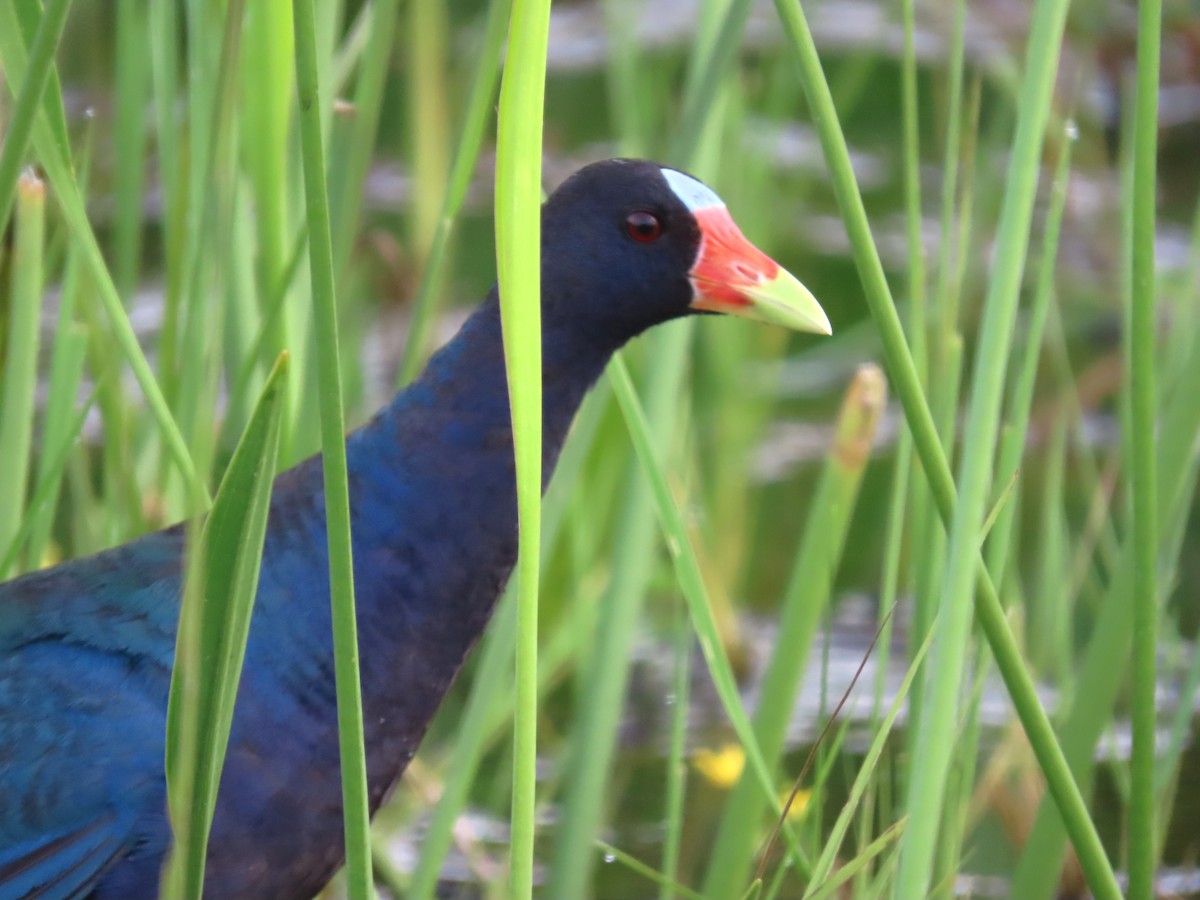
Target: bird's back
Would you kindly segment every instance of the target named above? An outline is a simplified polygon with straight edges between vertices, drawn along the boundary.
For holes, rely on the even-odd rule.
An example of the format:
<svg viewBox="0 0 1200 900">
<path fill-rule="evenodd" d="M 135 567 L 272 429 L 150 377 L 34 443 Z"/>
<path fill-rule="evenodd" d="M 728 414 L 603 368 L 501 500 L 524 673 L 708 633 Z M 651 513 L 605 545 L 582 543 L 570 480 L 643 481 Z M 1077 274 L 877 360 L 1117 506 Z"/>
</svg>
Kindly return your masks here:
<svg viewBox="0 0 1200 900">
<path fill-rule="evenodd" d="M 178 609 L 180 529 L 170 529 L 83 560 L 79 560 L 0 585 L 0 899 L 34 896 L 49 898 L 85 895 L 97 876 L 121 858 L 153 856 L 166 830 L 162 771 L 166 702 Z"/>
<path fill-rule="evenodd" d="M 184 533 L 177 527 L 0 586 L 0 900 L 22 898 L 40 884 L 43 897 L 139 898 L 156 896 L 159 870 L 169 844 L 164 775 L 165 716 L 178 619 Z M 442 367 L 348 440 L 361 670 L 371 807 L 375 808 L 404 769 L 467 652 L 483 628 L 515 558 L 515 506 L 507 400 L 502 377 L 496 318 L 494 308 L 465 330 L 456 350 L 441 354 Z M 300 900 L 317 893 L 341 862 L 344 846 L 321 460 L 315 456 L 276 478 L 241 683 L 209 845 L 205 896 Z M 466 365 L 483 378 L 485 389 L 453 394 L 444 372 Z"/>
</svg>

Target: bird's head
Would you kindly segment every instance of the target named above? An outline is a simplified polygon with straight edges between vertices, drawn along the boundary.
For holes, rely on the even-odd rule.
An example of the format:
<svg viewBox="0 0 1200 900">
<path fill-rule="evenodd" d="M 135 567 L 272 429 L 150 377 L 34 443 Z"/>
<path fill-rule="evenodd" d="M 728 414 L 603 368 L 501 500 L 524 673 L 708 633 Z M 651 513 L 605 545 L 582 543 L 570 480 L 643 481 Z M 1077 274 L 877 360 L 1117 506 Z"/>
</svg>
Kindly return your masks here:
<svg viewBox="0 0 1200 900">
<path fill-rule="evenodd" d="M 544 318 L 611 333 L 617 344 L 658 323 L 693 313 L 726 313 L 779 324 L 801 331 L 831 334 L 830 322 L 812 294 L 798 280 L 746 240 L 720 198 L 700 181 L 676 169 L 643 160 L 610 160 L 586 166 L 563 183 L 544 204 L 542 222 Z"/>
</svg>

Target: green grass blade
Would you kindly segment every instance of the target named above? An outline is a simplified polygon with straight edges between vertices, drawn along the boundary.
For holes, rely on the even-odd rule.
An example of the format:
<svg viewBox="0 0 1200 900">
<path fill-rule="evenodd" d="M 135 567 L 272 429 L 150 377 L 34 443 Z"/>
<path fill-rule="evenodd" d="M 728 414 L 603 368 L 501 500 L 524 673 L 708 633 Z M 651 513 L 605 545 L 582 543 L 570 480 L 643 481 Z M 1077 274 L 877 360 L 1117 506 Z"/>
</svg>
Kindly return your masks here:
<svg viewBox="0 0 1200 900">
<path fill-rule="evenodd" d="M 603 841 L 597 840 L 595 846 L 605 854 L 606 861 L 613 862 L 618 862 L 674 895 L 678 895 L 688 900 L 704 900 L 705 896 L 675 882 L 629 854 Z"/>
<path fill-rule="evenodd" d="M 139 0 L 120 0 L 117 4 L 116 105 L 114 135 L 116 168 L 114 176 L 113 266 L 115 284 L 128 303 L 135 289 L 139 272 L 143 229 L 142 203 L 145 180 L 145 154 L 146 136 L 144 123 L 148 86 L 150 44 L 147 19 Z"/>
<path fill-rule="evenodd" d="M 0 378 L 0 456 L 6 473 L 0 480 L 0 549 L 6 549 L 19 531 L 25 510 L 32 440 L 33 413 L 39 341 L 39 318 L 42 305 L 45 216 L 45 191 L 43 183 L 30 172 L 18 182 L 16 243 L 12 265 L 12 289 L 8 323 L 7 347 Z M 6 576 L 8 568 L 0 568 L 0 580 Z"/>
<path fill-rule="evenodd" d="M 805 900 L 825 900 L 836 895 L 840 888 L 868 865 L 872 860 L 899 840 L 903 833 L 906 820 L 900 820 L 887 827 L 874 839 L 867 844 L 855 857 L 839 866 L 837 872 L 822 882 L 819 889 L 806 896 Z"/>
<path fill-rule="evenodd" d="M 1007 417 L 1008 426 L 1003 435 L 997 458 L 996 473 L 998 479 L 1010 479 L 1016 475 L 1025 449 L 1038 369 L 1046 323 L 1054 297 L 1054 281 L 1055 265 L 1069 179 L 1073 139 L 1068 132 L 1063 141 L 1054 175 L 1044 229 L 1037 284 L 1025 336 L 1025 345 L 1009 397 Z M 993 533 L 988 537 L 988 568 L 998 581 L 1004 581 L 1009 552 L 1014 550 L 1012 530 L 1015 522 L 1016 504 L 1010 504 L 998 513 Z"/>
<path fill-rule="evenodd" d="M 38 111 L 43 107 L 43 98 L 48 83 L 55 82 L 54 95 L 45 101 L 52 105 L 57 98 L 57 80 L 53 79 L 54 59 L 72 0 L 49 0 L 29 49 L 28 66 L 18 92 L 15 106 L 5 128 L 3 144 L 0 148 L 0 230 L 7 226 L 16 192 L 17 181 Z M 0 4 L 0 28 L 12 28 L 16 17 L 11 3 Z M 10 65 L 8 54 L 14 51 L 5 46 L 0 52 L 7 70 Z M 6 80 L 15 78 L 15 72 L 10 69 L 6 72 Z"/>
<path fill-rule="evenodd" d="M 914 677 L 931 645 L 931 634 L 916 651 L 891 707 L 878 728 L 851 787 L 849 796 L 837 818 L 820 856 L 814 866 L 808 897 L 815 896 L 826 884 L 833 870 L 845 836 L 848 831 L 854 814 L 866 790 L 890 735 L 896 718 L 913 683 Z"/>
<path fill-rule="evenodd" d="M 213 294 L 225 294 L 233 249 L 234 161 L 237 89 L 244 29 L 244 0 L 233 0 L 220 12 L 209 8 L 205 14 L 193 6 L 192 65 L 200 69 L 189 84 L 193 122 L 204 125 L 191 131 L 190 203 L 183 280 L 184 290 L 180 312 L 184 335 L 170 395 L 176 417 L 194 449 L 208 439 L 216 394 L 218 339 L 223 333 L 224 306 L 211 302 Z"/>
<path fill-rule="evenodd" d="M 442 3 L 409 3 L 407 11 L 407 77 L 410 123 L 410 139 L 413 188 L 409 206 L 409 230 L 411 251 L 417 260 L 423 262 L 427 256 L 436 228 L 447 180 L 450 143 L 448 132 L 450 103 L 448 94 L 451 69 L 448 58 L 448 13 Z"/>
<path fill-rule="evenodd" d="M 154 115 L 154 127 L 164 208 L 162 224 L 163 240 L 164 298 L 163 323 L 159 341 L 158 373 L 168 387 L 174 372 L 178 338 L 178 310 L 182 284 L 185 232 L 184 221 L 189 201 L 182 167 L 188 154 L 183 153 L 179 117 L 180 100 L 178 82 L 182 39 L 176 4 L 151 4 L 148 15 L 151 79 Z"/>
<path fill-rule="evenodd" d="M 230 731 L 257 585 L 279 444 L 281 414 L 288 364 L 283 355 L 272 372 L 222 480 L 197 543 L 191 549 L 195 560 L 189 564 L 169 698 L 166 759 L 171 817 L 175 843 L 164 872 L 164 895 L 173 898 L 201 898 L 207 843 Z"/>
<path fill-rule="evenodd" d="M 282 305 L 289 294 L 289 285 L 303 253 L 295 250 L 296 241 L 292 236 L 290 193 L 294 185 L 294 166 L 290 166 L 292 138 L 289 127 L 293 113 L 295 68 L 293 9 L 290 0 L 259 0 L 249 4 L 245 12 L 245 43 L 253 49 L 254 64 L 241 66 L 241 125 L 244 135 L 239 148 L 255 210 L 257 297 L 262 331 L 242 365 L 246 371 L 263 371 L 284 348 L 292 354 L 294 375 L 289 381 L 284 418 L 282 460 L 286 463 L 292 459 L 291 446 L 303 389 L 307 343 L 300 339 Z M 238 385 L 253 383 L 239 375 Z M 243 394 L 235 391 L 235 401 Z"/>
<path fill-rule="evenodd" d="M 676 615 L 674 646 L 674 667 L 670 702 L 672 707 L 668 756 L 665 762 L 667 769 L 664 788 L 664 828 L 662 873 L 667 882 L 660 887 L 659 900 L 674 900 L 675 895 L 671 886 L 677 882 L 683 833 L 686 780 L 686 746 L 689 715 L 691 706 L 692 641 L 686 606 L 681 604 Z"/>
<path fill-rule="evenodd" d="M 368 799 L 354 586 L 342 388 L 339 355 L 337 315 L 322 123 L 323 103 L 318 81 L 316 25 L 313 0 L 297 0 L 293 8 L 297 81 L 300 105 L 300 121 L 318 372 L 318 396 L 320 410 L 337 703 L 348 886 L 351 900 L 368 900 L 372 895 Z"/>
<path fill-rule="evenodd" d="M 512 831 L 510 854 L 510 898 L 524 900 L 532 895 L 536 784 L 538 604 L 542 476 L 542 416 L 540 246 L 542 128 L 550 0 L 515 0 L 510 15 L 508 49 L 499 97 L 495 199 L 496 247 L 505 358 L 511 403 L 519 528 L 519 552 L 516 575 L 518 606 Z"/>
<path fill-rule="evenodd" d="M 1157 707 L 1156 700 L 1156 663 L 1158 650 L 1157 525 L 1155 357 L 1156 299 L 1155 256 L 1159 67 L 1162 25 L 1161 0 L 1141 0 L 1138 5 L 1136 100 L 1133 129 L 1133 206 L 1131 331 L 1127 346 L 1131 390 L 1132 462 L 1131 485 L 1134 555 L 1132 699 L 1132 789 L 1129 813 L 1129 898 L 1147 900 L 1155 896 L 1156 820 L 1155 783 Z"/>
<path fill-rule="evenodd" d="M 354 97 L 354 110 L 349 137 L 343 142 L 335 141 L 331 159 L 338 160 L 338 164 L 330 173 L 330 194 L 335 200 L 332 216 L 334 243 L 335 272 L 341 276 L 349 259 L 354 237 L 358 232 L 364 187 L 375 145 L 398 11 L 398 0 L 376 0 L 370 6 L 370 25 L 368 41 L 359 67 Z M 411 4 L 415 6 L 429 7 L 437 4 Z"/>
<path fill-rule="evenodd" d="M 939 358 L 944 356 L 947 339 L 958 330 L 958 311 L 959 291 L 953 280 L 955 268 L 952 262 L 955 241 L 950 238 L 956 228 L 954 222 L 963 118 L 962 91 L 964 76 L 965 39 L 964 35 L 966 0 L 955 0 L 948 67 L 949 81 L 946 104 L 948 121 L 944 157 L 939 233 L 942 237 L 939 248 L 935 297 L 938 339 L 936 349 Z M 961 242 L 958 247 L 958 255 L 966 254 Z M 969 211 L 963 216 L 969 220 Z"/>
<path fill-rule="evenodd" d="M 26 520 L 21 526 L 29 531 L 26 557 L 31 567 L 42 563 L 50 542 L 55 510 L 69 453 L 83 421 L 72 421 L 82 378 L 88 342 L 86 330 L 76 319 L 78 300 L 82 290 L 81 267 L 77 244 L 72 243 L 67 250 L 59 297 L 57 322 L 53 341 L 41 441 L 43 449 L 38 461 L 38 486 L 30 503 Z M 94 390 L 85 405 L 89 410 L 97 395 Z M 0 571 L 7 571 L 7 563 L 0 563 Z"/>
<path fill-rule="evenodd" d="M 693 54 L 691 58 L 678 135 L 673 144 L 672 157 L 686 159 L 692 156 L 696 147 L 700 143 L 710 119 L 715 97 L 736 60 L 746 22 L 753 7 L 751 0 L 729 0 L 719 31 L 707 48 L 708 52 Z"/>
<path fill-rule="evenodd" d="M 424 267 L 414 303 L 413 313 L 398 374 L 398 385 L 403 386 L 414 378 L 424 363 L 429 334 L 444 273 L 444 263 L 455 223 L 465 200 L 471 177 L 479 156 L 499 77 L 499 62 L 505 42 L 506 26 L 511 5 L 510 0 L 490 0 L 478 58 L 468 93 L 459 141 L 450 169 L 442 206 Z"/>
<path fill-rule="evenodd" d="M 43 7 L 41 0 L 14 0 L 4 6 L 3 19 L 0 28 L 18 30 L 24 41 L 12 45 L 14 51 L 11 58 L 5 53 L 1 54 L 4 58 L 5 68 L 14 70 L 11 84 L 17 83 L 16 72 L 22 71 L 26 63 L 25 48 L 31 48 L 42 23 Z M 47 84 L 48 88 L 43 94 L 42 105 L 49 126 L 52 139 L 64 157 L 69 155 L 69 138 L 66 115 L 57 70 L 52 62 Z"/>
<path fill-rule="evenodd" d="M 928 380 L 925 253 L 922 243 L 922 225 L 920 175 L 919 112 L 918 100 L 916 55 L 914 43 L 914 0 L 903 0 L 902 9 L 904 48 L 901 77 L 903 165 L 903 179 L 908 269 L 909 337 L 919 372 Z"/>
<path fill-rule="evenodd" d="M 0 557 L 0 571 L 8 571 L 15 562 L 24 542 L 29 539 L 32 549 L 34 529 L 42 513 L 48 519 L 55 491 L 62 478 L 71 451 L 88 413 L 91 409 L 96 397 L 94 392 L 82 407 L 76 411 L 61 436 L 53 443 L 47 441 L 41 456 L 41 470 L 27 505 L 27 514 L 7 548 Z M 30 557 L 36 561 L 40 559 L 39 554 L 29 553 Z"/>
</svg>

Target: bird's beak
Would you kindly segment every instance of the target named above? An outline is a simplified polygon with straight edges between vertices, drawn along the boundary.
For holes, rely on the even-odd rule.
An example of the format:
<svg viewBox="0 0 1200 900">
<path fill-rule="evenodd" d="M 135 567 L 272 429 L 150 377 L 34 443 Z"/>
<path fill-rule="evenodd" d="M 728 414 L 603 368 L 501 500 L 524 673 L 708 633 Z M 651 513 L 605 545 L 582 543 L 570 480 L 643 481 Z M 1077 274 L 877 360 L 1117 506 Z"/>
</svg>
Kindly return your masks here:
<svg viewBox="0 0 1200 900">
<path fill-rule="evenodd" d="M 692 309 L 730 314 L 777 324 L 796 330 L 827 335 L 833 333 L 828 318 L 812 293 L 794 277 L 746 239 L 724 206 L 714 206 L 694 211 L 701 233 L 700 247 L 696 262 L 688 273 L 694 292 Z"/>
</svg>

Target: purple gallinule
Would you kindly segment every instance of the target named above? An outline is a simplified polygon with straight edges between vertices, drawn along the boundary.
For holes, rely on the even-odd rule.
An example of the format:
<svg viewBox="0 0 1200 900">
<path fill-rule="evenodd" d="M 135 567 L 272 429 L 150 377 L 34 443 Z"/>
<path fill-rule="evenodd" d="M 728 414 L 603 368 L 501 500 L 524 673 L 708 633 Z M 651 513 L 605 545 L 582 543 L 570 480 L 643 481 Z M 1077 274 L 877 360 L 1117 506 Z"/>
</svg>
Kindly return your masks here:
<svg viewBox="0 0 1200 900">
<path fill-rule="evenodd" d="M 0 584 L 0 898 L 133 900 L 155 897 L 170 836 L 165 804 L 164 730 L 178 613 L 184 533 L 178 525 L 101 553 Z M 404 770 L 436 709 L 486 622 L 515 562 L 517 530 L 512 442 L 497 293 L 494 288 L 453 339 L 434 356 L 420 377 L 347 441 L 369 785 L 372 811 Z M 343 836 L 321 464 L 316 456 L 277 476 L 239 695 L 209 846 L 205 896 L 224 899 L 304 900 L 322 888 L 343 859 Z M 542 292 L 545 470 L 548 479 L 576 409 L 614 351 L 651 326 L 696 312 L 731 313 L 817 333 L 831 332 L 821 307 L 800 283 L 745 239 L 714 192 L 684 173 L 646 161 L 614 160 L 587 166 L 560 186 L 542 208 Z"/>
</svg>

